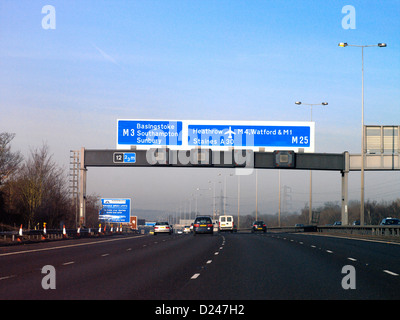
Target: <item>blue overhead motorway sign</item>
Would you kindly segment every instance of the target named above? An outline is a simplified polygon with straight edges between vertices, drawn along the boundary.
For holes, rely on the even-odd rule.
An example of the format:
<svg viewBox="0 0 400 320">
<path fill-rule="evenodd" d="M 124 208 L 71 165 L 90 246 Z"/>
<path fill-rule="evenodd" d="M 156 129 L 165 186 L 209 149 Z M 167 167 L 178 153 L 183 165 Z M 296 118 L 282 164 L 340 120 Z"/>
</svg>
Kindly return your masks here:
<svg viewBox="0 0 400 320">
<path fill-rule="evenodd" d="M 118 120 L 117 133 L 117 148 L 133 146 L 155 146 L 159 147 L 164 146 L 177 146 L 182 145 L 182 121 L 154 120 Z"/>
<path fill-rule="evenodd" d="M 240 121 L 198 120 L 118 120 L 117 139 L 117 149 L 128 149 L 132 146 L 142 149 L 157 148 L 165 146 L 171 149 L 186 150 L 200 147 L 216 150 L 227 150 L 231 148 L 250 149 L 258 152 L 263 147 L 264 151 L 285 150 L 291 150 L 297 152 L 301 149 L 305 152 L 314 152 L 315 138 L 315 122 L 271 121 Z"/>
<path fill-rule="evenodd" d="M 311 145 L 311 126 L 306 126 L 255 125 L 188 125 L 188 146 L 216 147 L 272 147 L 276 149 L 283 148 L 309 148 Z"/>
</svg>

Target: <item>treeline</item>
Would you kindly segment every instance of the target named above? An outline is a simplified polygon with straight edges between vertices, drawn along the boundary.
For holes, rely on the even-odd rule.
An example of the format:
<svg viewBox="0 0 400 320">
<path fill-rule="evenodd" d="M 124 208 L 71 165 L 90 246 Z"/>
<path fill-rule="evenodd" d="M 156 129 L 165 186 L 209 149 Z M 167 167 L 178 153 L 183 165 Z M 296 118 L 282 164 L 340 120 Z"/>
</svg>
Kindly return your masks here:
<svg viewBox="0 0 400 320">
<path fill-rule="evenodd" d="M 400 198 L 392 201 L 372 201 L 368 200 L 364 205 L 365 209 L 364 219 L 366 225 L 379 225 L 383 218 L 391 217 L 396 218 L 400 218 Z M 329 202 L 316 210 L 320 213 L 319 225 L 331 224 L 335 221 L 341 221 L 341 206 L 337 203 L 333 203 Z M 355 221 L 359 221 L 360 217 L 360 201 L 356 201 L 352 200 L 354 201 L 349 201 L 348 208 L 349 223 L 351 224 Z M 308 207 L 307 210 L 308 213 Z"/>
<path fill-rule="evenodd" d="M 47 145 L 32 149 L 28 158 L 24 159 L 20 151 L 12 152 L 11 143 L 16 134 L 6 133 L 0 133 L 0 221 L 2 229 L 6 226 L 14 227 L 23 224 L 25 228 L 31 229 L 38 226 L 42 227 L 45 221 L 48 228 L 59 228 L 63 223 L 67 227 L 75 227 L 77 219 L 75 206 L 69 192 L 68 171 L 57 164 L 50 153 Z M 87 196 L 87 222 L 88 226 L 97 224 L 99 205 L 99 196 Z"/>
<path fill-rule="evenodd" d="M 383 201 L 379 202 L 375 201 L 367 201 L 365 204 L 365 225 L 378 225 L 386 217 L 400 218 L 400 198 L 393 201 Z M 318 218 L 318 225 L 330 225 L 337 221 L 341 221 L 341 205 L 337 202 L 326 202 L 324 205 L 313 209 L 314 213 Z M 300 224 L 309 225 L 309 210 L 308 206 L 305 206 L 300 213 L 296 212 L 281 214 L 281 226 L 293 226 L 296 224 Z M 348 208 L 349 224 L 351 224 L 355 221 L 359 221 L 360 217 L 360 201 L 349 201 Z M 270 227 L 278 226 L 278 214 L 262 214 L 258 213 L 257 218 L 258 220 L 262 220 Z M 240 228 L 250 228 L 255 219 L 255 211 L 250 215 L 246 215 L 240 216 Z M 237 223 L 238 219 L 236 215 L 233 220 Z"/>
</svg>

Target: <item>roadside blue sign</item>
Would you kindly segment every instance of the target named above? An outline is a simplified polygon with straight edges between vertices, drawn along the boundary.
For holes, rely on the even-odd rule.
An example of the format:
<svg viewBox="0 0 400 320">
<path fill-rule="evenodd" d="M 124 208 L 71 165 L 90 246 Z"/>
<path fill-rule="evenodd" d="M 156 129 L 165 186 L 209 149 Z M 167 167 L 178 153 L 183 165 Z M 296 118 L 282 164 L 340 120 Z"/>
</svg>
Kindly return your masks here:
<svg viewBox="0 0 400 320">
<path fill-rule="evenodd" d="M 99 220 L 105 220 L 112 223 L 130 223 L 131 203 L 131 199 L 101 199 L 102 207 L 99 214 Z"/>
<path fill-rule="evenodd" d="M 188 124 L 188 146 L 243 147 L 289 147 L 303 148 L 310 147 L 310 140 L 311 131 L 309 126 L 279 126 L 257 125 L 194 125 Z"/>
<path fill-rule="evenodd" d="M 182 145 L 182 121 L 154 120 L 118 120 L 117 139 L 117 145 L 123 146 L 124 145 L 129 146 L 133 145 L 140 146 L 178 146 Z"/>
</svg>

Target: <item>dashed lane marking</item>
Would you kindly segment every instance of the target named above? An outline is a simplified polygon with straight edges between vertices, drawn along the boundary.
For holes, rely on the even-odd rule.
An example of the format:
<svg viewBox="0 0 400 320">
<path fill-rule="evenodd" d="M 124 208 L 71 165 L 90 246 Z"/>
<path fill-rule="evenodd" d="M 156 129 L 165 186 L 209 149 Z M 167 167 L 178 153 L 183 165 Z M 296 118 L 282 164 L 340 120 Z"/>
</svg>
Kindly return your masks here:
<svg viewBox="0 0 400 320">
<path fill-rule="evenodd" d="M 12 275 L 8 276 L 0 277 L 0 281 L 3 280 L 4 280 L 16 277 L 16 275 Z"/>
<path fill-rule="evenodd" d="M 388 270 L 384 270 L 382 271 L 390 275 L 394 276 L 398 276 L 400 275 L 396 273 Z"/>
<path fill-rule="evenodd" d="M 104 240 L 98 241 L 81 243 L 69 245 L 58 246 L 54 247 L 37 249 L 20 251 L 4 253 L 1 253 L 0 256 L 7 256 L 14 255 L 31 253 L 45 251 L 55 250 L 74 247 L 85 246 L 94 245 L 109 242 L 120 241 L 134 239 L 136 239 L 147 236 L 145 235 L 141 236 L 139 236 L 125 237 L 121 238 Z"/>
</svg>

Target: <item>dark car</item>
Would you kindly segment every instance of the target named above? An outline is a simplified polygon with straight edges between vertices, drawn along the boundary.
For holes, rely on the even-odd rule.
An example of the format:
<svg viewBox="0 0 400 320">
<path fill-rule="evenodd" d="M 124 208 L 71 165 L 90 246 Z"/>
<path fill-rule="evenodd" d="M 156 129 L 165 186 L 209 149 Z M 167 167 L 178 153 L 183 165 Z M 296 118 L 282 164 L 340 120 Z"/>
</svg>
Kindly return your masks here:
<svg viewBox="0 0 400 320">
<path fill-rule="evenodd" d="M 266 224 L 262 221 L 255 221 L 253 224 L 251 231 L 253 233 L 257 231 L 261 231 L 265 233 L 267 230 Z"/>
<path fill-rule="evenodd" d="M 380 225 L 400 225 L 400 219 L 388 217 L 389 218 L 385 218 L 381 221 Z"/>
<path fill-rule="evenodd" d="M 207 234 L 213 234 L 213 223 L 211 217 L 207 216 L 199 216 L 195 218 L 193 225 L 193 233 L 194 235 L 202 233 Z"/>
</svg>

